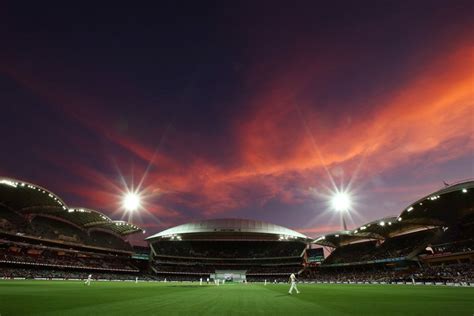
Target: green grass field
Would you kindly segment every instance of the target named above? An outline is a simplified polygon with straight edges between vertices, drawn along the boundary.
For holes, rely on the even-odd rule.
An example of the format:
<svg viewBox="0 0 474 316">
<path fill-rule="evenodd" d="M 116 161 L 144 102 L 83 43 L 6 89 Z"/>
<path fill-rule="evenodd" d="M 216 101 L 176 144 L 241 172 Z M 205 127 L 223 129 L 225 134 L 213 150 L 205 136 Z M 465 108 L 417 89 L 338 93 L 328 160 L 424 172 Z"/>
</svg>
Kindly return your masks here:
<svg viewBox="0 0 474 316">
<path fill-rule="evenodd" d="M 474 315 L 474 288 L 396 285 L 298 285 L 301 294 L 288 295 L 288 285 L 228 284 L 217 287 L 212 285 L 200 286 L 194 283 L 145 283 L 111 282 L 93 282 L 89 288 L 80 282 L 68 281 L 2 281 L 0 283 L 0 316 L 17 315 L 132 315 L 136 314 L 161 315 L 287 315 L 457 315 Z"/>
</svg>

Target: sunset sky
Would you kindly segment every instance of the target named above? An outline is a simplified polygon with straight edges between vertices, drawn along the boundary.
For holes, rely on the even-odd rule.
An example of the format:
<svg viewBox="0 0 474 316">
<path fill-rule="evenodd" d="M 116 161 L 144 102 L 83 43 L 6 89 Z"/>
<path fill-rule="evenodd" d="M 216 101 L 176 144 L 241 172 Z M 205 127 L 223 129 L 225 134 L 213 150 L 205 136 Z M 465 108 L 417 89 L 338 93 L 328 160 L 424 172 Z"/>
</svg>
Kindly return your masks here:
<svg viewBox="0 0 474 316">
<path fill-rule="evenodd" d="M 349 228 L 386 216 L 399 214 L 409 203 L 450 183 L 474 177 L 474 1 L 432 1 L 282 1 L 219 1 L 157 2 L 155 7 L 133 6 L 75 7 L 66 2 L 63 7 L 47 7 L 41 2 L 36 7 L 0 5 L 0 109 L 0 175 L 27 181 L 46 187 L 63 198 L 69 206 L 81 206 L 99 210 L 116 219 L 129 219 L 151 234 L 166 228 L 194 220 L 225 217 L 259 219 L 292 228 L 313 237 L 342 228 L 339 217 L 330 210 L 328 201 L 335 187 L 350 190 L 355 202 L 348 223 Z M 120 200 L 127 187 L 140 188 L 144 208 L 136 214 L 124 213 Z"/>
</svg>

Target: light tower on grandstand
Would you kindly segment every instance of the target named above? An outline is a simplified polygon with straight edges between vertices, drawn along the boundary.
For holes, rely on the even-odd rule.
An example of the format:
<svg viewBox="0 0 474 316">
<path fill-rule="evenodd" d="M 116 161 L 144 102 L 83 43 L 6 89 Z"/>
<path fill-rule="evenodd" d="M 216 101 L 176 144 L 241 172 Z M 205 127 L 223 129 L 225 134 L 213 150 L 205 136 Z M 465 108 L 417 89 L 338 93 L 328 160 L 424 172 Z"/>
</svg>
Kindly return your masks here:
<svg viewBox="0 0 474 316">
<path fill-rule="evenodd" d="M 335 211 L 340 213 L 343 230 L 347 230 L 347 226 L 344 215 L 349 212 L 351 206 L 351 202 L 350 195 L 346 192 L 340 191 L 342 192 L 336 192 L 333 196 L 331 200 L 331 203 L 332 207 Z"/>
<path fill-rule="evenodd" d="M 136 211 L 141 205 L 141 199 L 140 195 L 136 192 L 129 192 L 124 196 L 123 201 L 123 205 L 126 210 L 132 212 Z"/>
</svg>

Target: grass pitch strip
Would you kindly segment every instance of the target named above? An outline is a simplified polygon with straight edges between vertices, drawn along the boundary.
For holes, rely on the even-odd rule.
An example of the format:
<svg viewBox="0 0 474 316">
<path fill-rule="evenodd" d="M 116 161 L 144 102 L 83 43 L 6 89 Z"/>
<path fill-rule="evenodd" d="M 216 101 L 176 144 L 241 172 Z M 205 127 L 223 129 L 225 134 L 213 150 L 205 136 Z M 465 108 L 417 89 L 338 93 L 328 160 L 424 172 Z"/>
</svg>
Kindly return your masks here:
<svg viewBox="0 0 474 316">
<path fill-rule="evenodd" d="M 115 282 L 94 282 L 88 287 L 77 281 L 9 281 L 1 280 L 0 285 L 0 316 L 19 315 L 202 315 L 287 315 L 457 315 L 474 315 L 474 288 L 397 285 L 346 285 L 326 284 L 322 285 L 308 284 L 298 284 L 301 294 L 288 295 L 289 285 L 237 284 L 228 284 L 219 286 L 207 285 L 200 286 L 196 283 L 147 283 Z"/>
</svg>

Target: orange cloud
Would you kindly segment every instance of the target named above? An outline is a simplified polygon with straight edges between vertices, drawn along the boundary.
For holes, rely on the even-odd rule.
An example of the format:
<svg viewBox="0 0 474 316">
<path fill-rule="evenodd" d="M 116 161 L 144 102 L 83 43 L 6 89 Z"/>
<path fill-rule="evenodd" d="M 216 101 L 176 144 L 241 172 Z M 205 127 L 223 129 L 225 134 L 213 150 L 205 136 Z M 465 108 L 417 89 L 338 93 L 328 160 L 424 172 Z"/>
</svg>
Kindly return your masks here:
<svg viewBox="0 0 474 316">
<path fill-rule="evenodd" d="M 312 172 L 322 172 L 324 166 L 345 165 L 352 170 L 354 160 L 364 156 L 369 174 L 382 172 L 409 162 L 420 155 L 435 151 L 442 146 L 447 146 L 441 156 L 434 157 L 437 163 L 473 153 L 473 117 L 474 101 L 473 79 L 474 60 L 470 43 L 464 43 L 450 53 L 442 54 L 428 64 L 421 73 L 416 74 L 398 89 L 373 101 L 379 103 L 374 112 L 367 115 L 363 113 L 353 113 L 351 122 L 340 128 L 328 128 L 320 117 L 316 107 L 312 108 L 310 104 L 295 106 L 292 101 L 297 93 L 295 83 L 286 94 L 283 87 L 269 87 L 270 93 L 257 99 L 254 103 L 256 110 L 251 117 L 237 122 L 241 158 L 239 167 L 232 169 L 223 169 L 200 162 L 190 167 L 188 174 L 198 180 L 183 183 L 182 189 L 200 193 L 200 197 L 193 206 L 202 208 L 210 215 L 247 205 L 245 194 L 239 195 L 239 187 L 244 187 L 255 180 L 263 190 L 262 200 L 275 197 L 288 203 L 296 202 L 293 190 L 285 190 L 284 185 L 292 175 L 299 178 L 300 187 L 314 184 L 314 179 L 307 179 L 305 175 Z M 456 139 L 464 138 L 464 146 L 458 146 Z"/>
<path fill-rule="evenodd" d="M 319 110 L 318 100 L 313 100 L 304 93 L 313 82 L 323 79 L 325 72 L 321 62 L 312 62 L 310 54 L 271 73 L 270 81 L 260 77 L 264 82 L 248 100 L 250 110 L 235 116 L 231 126 L 233 133 L 228 145 L 237 147 L 235 161 L 232 165 L 210 163 L 200 152 L 185 161 L 150 147 L 132 135 L 121 133 L 114 128 L 108 114 L 86 104 L 97 104 L 87 98 L 76 99 L 63 95 L 51 93 L 51 87 L 23 76 L 15 76 L 20 81 L 72 117 L 77 118 L 83 125 L 140 158 L 142 172 L 150 162 L 153 166 L 145 180 L 144 187 L 159 187 L 162 197 L 157 206 L 152 206 L 151 211 L 161 217 L 170 218 L 168 223 L 178 222 L 189 215 L 182 209 L 189 208 L 198 210 L 202 216 L 213 216 L 249 206 L 260 207 L 275 198 L 286 204 L 303 203 L 309 194 L 307 187 L 317 184 L 314 177 L 324 175 L 324 168 L 342 165 L 347 170 L 355 170 L 355 162 L 365 156 L 367 174 L 383 172 L 409 162 L 421 155 L 432 152 L 443 146 L 449 146 L 431 160 L 434 164 L 471 154 L 474 148 L 473 131 L 474 92 L 473 85 L 474 56 L 471 42 L 463 42 L 447 53 L 441 53 L 397 87 L 384 87 L 386 92 L 367 101 L 373 105 L 369 113 L 357 113 L 358 105 L 366 100 L 354 100 L 354 105 L 333 104 L 334 108 L 352 108 L 338 119 L 329 120 L 326 113 Z M 87 179 L 88 187 L 68 186 L 65 190 L 90 198 L 91 204 L 110 205 L 116 189 L 104 173 L 93 168 L 75 164 L 72 168 L 78 175 Z M 170 146 L 174 149 L 181 145 L 178 140 Z M 251 76 L 261 76 L 258 71 L 251 71 Z M 459 146 L 458 139 L 463 139 L 464 146 Z M 258 80 L 249 83 L 258 85 Z"/>
</svg>

